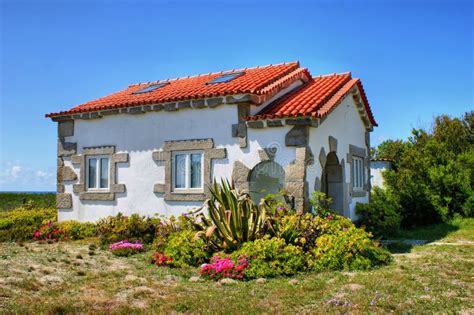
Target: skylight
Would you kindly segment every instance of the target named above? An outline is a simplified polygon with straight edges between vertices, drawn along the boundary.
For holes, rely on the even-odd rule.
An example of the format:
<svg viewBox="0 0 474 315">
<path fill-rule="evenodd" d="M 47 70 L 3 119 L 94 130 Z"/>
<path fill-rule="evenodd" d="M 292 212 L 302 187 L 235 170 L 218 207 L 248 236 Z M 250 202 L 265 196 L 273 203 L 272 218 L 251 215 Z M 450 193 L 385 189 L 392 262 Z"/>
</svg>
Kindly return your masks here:
<svg viewBox="0 0 474 315">
<path fill-rule="evenodd" d="M 168 82 L 162 82 L 164 83 L 153 84 L 146 87 L 142 89 L 138 90 L 134 92 L 131 93 L 133 94 L 138 94 L 147 93 L 155 90 L 168 84 L 170 83 Z"/>
<path fill-rule="evenodd" d="M 210 84 L 223 83 L 228 82 L 244 74 L 244 72 L 237 72 L 235 73 L 231 73 L 222 75 L 206 83 L 206 84 Z"/>
</svg>

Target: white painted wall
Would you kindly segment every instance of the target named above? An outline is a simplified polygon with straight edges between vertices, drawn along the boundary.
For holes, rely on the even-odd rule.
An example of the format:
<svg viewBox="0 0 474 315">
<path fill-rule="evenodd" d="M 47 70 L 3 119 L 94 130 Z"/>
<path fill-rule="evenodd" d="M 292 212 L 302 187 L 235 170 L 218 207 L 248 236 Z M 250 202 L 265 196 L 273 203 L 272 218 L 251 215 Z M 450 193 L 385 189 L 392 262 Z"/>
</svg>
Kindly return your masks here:
<svg viewBox="0 0 474 315">
<path fill-rule="evenodd" d="M 384 188 L 384 181 L 383 174 L 382 176 L 383 171 L 388 170 L 392 168 L 391 163 L 390 161 L 374 160 L 376 161 L 371 161 L 371 183 L 372 187 L 377 187 Z"/>
<path fill-rule="evenodd" d="M 365 128 L 353 100 L 349 95 L 337 106 L 317 128 L 310 128 L 310 136 L 309 143 L 315 159 L 313 165 L 309 166 L 307 172 L 307 178 L 310 194 L 314 190 L 316 177 L 321 177 L 322 169 L 319 159 L 319 152 L 323 146 L 327 155 L 329 152 L 329 144 L 328 137 L 333 136 L 338 140 L 337 149 L 337 155 L 340 163 L 344 158 L 345 172 L 345 179 L 346 183 L 350 183 L 350 165 L 347 160 L 347 156 L 350 144 L 360 147 L 366 148 L 365 137 Z M 350 212 L 350 218 L 356 220 L 355 209 L 356 202 L 368 202 L 368 197 L 352 198 L 352 202 L 349 204 Z"/>
<path fill-rule="evenodd" d="M 126 193 L 116 193 L 116 201 L 80 201 L 78 194 L 73 193 L 72 185 L 77 182 L 65 182 L 65 192 L 73 195 L 73 209 L 59 209 L 59 220 L 95 221 L 103 217 L 121 212 L 127 215 L 134 213 L 145 215 L 161 214 L 167 216 L 180 214 L 192 208 L 200 207 L 202 202 L 188 202 L 164 201 L 161 194 L 153 193 L 154 183 L 164 182 L 164 166 L 152 159 L 152 152 L 161 148 L 165 141 L 210 138 L 214 140 L 215 148 L 227 148 L 227 159 L 214 160 L 212 167 L 212 176 L 216 178 L 224 177 L 231 178 L 233 162 L 238 159 L 251 168 L 259 162 L 258 149 L 271 145 L 277 145 L 279 149 L 275 160 L 283 166 L 295 160 L 295 149 L 284 145 L 284 138 L 290 127 L 263 129 L 248 129 L 248 146 L 242 150 L 239 146 L 239 139 L 231 137 L 231 125 L 237 122 L 237 105 L 224 105 L 211 109 L 184 109 L 172 112 L 162 111 L 136 115 L 117 115 L 91 120 L 76 120 L 74 135 L 65 139 L 69 142 L 77 142 L 78 155 L 84 147 L 116 145 L 116 152 L 129 152 L 129 162 L 117 164 L 117 182 L 126 184 Z M 65 158 L 65 165 L 73 168 L 79 175 L 79 167 L 71 163 L 69 158 Z"/>
</svg>

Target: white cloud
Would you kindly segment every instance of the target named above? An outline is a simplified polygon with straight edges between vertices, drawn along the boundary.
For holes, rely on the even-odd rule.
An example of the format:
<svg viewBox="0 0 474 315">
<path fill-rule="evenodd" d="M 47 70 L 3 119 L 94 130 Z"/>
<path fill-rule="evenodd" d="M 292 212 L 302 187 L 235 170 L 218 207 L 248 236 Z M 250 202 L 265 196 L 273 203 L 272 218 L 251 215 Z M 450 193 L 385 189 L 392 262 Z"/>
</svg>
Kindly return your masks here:
<svg viewBox="0 0 474 315">
<path fill-rule="evenodd" d="M 9 191 L 48 191 L 55 190 L 55 172 L 53 171 L 34 169 L 30 167 L 22 165 L 18 162 L 13 163 L 7 162 L 0 166 L 0 190 Z"/>
</svg>

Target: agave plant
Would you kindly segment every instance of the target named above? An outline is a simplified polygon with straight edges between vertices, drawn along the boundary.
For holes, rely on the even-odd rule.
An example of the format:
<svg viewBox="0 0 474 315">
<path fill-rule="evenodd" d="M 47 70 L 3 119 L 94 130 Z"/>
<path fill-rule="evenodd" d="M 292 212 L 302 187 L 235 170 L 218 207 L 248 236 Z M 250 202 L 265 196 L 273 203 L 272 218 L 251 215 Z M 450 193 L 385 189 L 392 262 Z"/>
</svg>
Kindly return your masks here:
<svg viewBox="0 0 474 315">
<path fill-rule="evenodd" d="M 204 204 L 208 211 L 210 217 L 200 214 L 201 224 L 201 231 L 197 233 L 197 237 L 205 238 L 215 250 L 219 250 L 232 251 L 237 249 L 245 242 L 251 241 L 256 239 L 264 226 L 265 220 L 265 211 L 254 203 L 248 194 L 240 192 L 231 184 L 226 180 L 221 180 L 220 184 L 215 182 L 211 185 L 210 190 L 211 197 Z"/>
</svg>

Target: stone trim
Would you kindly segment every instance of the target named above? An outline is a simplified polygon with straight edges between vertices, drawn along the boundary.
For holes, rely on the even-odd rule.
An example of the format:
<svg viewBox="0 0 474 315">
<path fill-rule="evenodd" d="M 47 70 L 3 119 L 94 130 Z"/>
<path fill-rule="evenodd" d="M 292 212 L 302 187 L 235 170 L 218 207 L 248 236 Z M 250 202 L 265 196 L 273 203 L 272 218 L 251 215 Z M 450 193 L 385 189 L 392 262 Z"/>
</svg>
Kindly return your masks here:
<svg viewBox="0 0 474 315">
<path fill-rule="evenodd" d="M 335 152 L 337 155 L 337 146 L 338 142 L 337 139 L 332 136 L 330 136 L 328 137 L 329 147 L 329 152 Z"/>
<path fill-rule="evenodd" d="M 64 181 L 73 181 L 77 180 L 77 174 L 69 167 L 64 165 L 64 157 L 69 157 L 77 153 L 77 144 L 72 142 L 68 142 L 64 139 L 74 135 L 74 121 L 69 117 L 58 117 L 57 122 L 58 122 L 57 131 L 58 135 L 57 156 L 57 184 L 56 207 L 59 209 L 68 209 L 72 208 L 72 195 L 65 192 L 65 188 Z"/>
<path fill-rule="evenodd" d="M 226 104 L 257 103 L 261 100 L 250 94 L 241 94 L 239 95 L 232 95 L 225 97 L 213 97 L 178 101 L 135 106 L 112 109 L 98 110 L 98 111 L 66 115 L 64 116 L 52 117 L 51 120 L 58 122 L 64 122 L 73 121 L 73 119 L 82 119 L 86 120 L 91 119 L 99 119 L 105 116 L 120 114 L 142 114 L 148 112 L 154 112 L 163 110 L 166 111 L 173 111 L 190 108 L 194 109 L 209 108 L 214 108 L 221 105 Z"/>
<path fill-rule="evenodd" d="M 237 119 L 238 123 L 233 125 L 232 126 L 232 137 L 238 137 L 239 139 L 239 144 L 240 148 L 246 148 L 248 144 L 248 139 L 247 130 L 248 126 L 244 120 L 244 118 L 250 115 L 250 103 L 248 103 L 244 102 L 237 105 Z"/>
<path fill-rule="evenodd" d="M 76 154 L 77 150 L 77 145 L 76 143 L 68 142 L 65 141 L 64 137 L 58 139 L 58 146 L 57 153 L 58 157 L 65 157 L 70 156 Z"/>
<path fill-rule="evenodd" d="M 361 197 L 365 197 L 367 193 L 365 190 L 363 191 L 352 191 L 351 193 L 353 198 Z"/>
<path fill-rule="evenodd" d="M 123 193 L 127 190 L 125 184 L 121 184 L 117 183 L 117 163 L 127 163 L 129 160 L 129 153 L 115 153 L 115 146 L 100 146 L 98 147 L 84 147 L 81 155 L 75 155 L 71 156 L 71 162 L 74 164 L 79 165 L 80 172 L 79 183 L 73 185 L 73 192 L 79 194 L 79 200 L 111 201 L 115 200 L 115 193 Z M 86 179 L 86 157 L 93 155 L 107 155 L 110 157 L 109 170 L 109 190 L 105 191 L 87 191 L 85 183 Z"/>
<path fill-rule="evenodd" d="M 213 159 L 223 159 L 227 157 L 226 148 L 214 148 L 214 144 L 213 139 L 194 139 L 190 140 L 166 141 L 161 151 L 156 151 L 152 153 L 153 160 L 163 162 L 165 167 L 165 183 L 156 183 L 153 189 L 154 193 L 164 194 L 164 201 L 203 201 L 209 197 L 209 186 L 211 182 L 211 168 Z M 203 150 L 203 191 L 197 191 L 193 190 L 176 192 L 172 190 L 172 153 L 182 151 L 192 151 L 195 150 Z"/>
<path fill-rule="evenodd" d="M 285 172 L 285 189 L 288 194 L 294 197 L 294 206 L 295 210 L 301 213 L 308 209 L 309 204 L 308 191 L 308 186 L 306 178 L 307 165 L 311 164 L 313 160 L 313 156 L 309 147 L 299 147 L 295 148 L 296 158 L 294 162 L 289 164 L 284 168 Z"/>
<path fill-rule="evenodd" d="M 309 147 L 297 147 L 295 150 L 295 160 L 291 163 L 284 167 L 285 177 L 284 189 L 286 193 L 292 196 L 295 210 L 302 212 L 308 208 L 308 186 L 306 180 L 306 175 L 307 165 L 312 164 L 313 162 L 313 156 Z M 233 165 L 232 176 L 232 181 L 240 191 L 248 192 L 251 173 L 253 169 L 250 168 L 240 161 L 235 161 Z M 258 151 L 260 159 L 260 163 L 263 162 L 273 160 L 276 153 L 272 155 L 273 154 L 266 149 L 262 149 Z"/>
<path fill-rule="evenodd" d="M 68 209 L 72 208 L 72 195 L 68 193 L 57 193 L 56 196 L 56 207 L 59 209 Z"/>
<path fill-rule="evenodd" d="M 84 192 L 79 195 L 80 200 L 85 200 L 104 201 L 111 201 L 115 200 L 115 195 L 114 193 L 106 192 Z"/>
<path fill-rule="evenodd" d="M 64 121 L 59 121 L 58 124 L 58 137 L 61 138 L 71 136 L 75 135 L 74 134 L 74 120 L 66 120 Z"/>
<path fill-rule="evenodd" d="M 349 193 L 350 197 L 362 197 L 366 196 L 366 193 L 369 188 L 370 184 L 366 184 L 369 180 L 366 175 L 366 171 L 369 165 L 370 158 L 366 149 L 364 148 L 358 147 L 354 145 L 349 145 L 349 152 L 347 155 L 347 162 L 350 166 L 350 172 Z M 352 162 L 354 156 L 362 158 L 363 162 L 363 181 L 364 185 L 363 190 L 359 191 L 354 191 L 353 188 L 354 174 Z"/>
<path fill-rule="evenodd" d="M 258 154 L 260 159 L 260 161 L 269 161 L 274 159 L 276 153 L 276 148 L 266 148 L 258 150 Z"/>
<path fill-rule="evenodd" d="M 232 173 L 232 180 L 235 185 L 240 191 L 244 191 L 248 192 L 249 188 L 249 184 L 251 169 L 244 164 L 243 162 L 239 161 L 234 161 Z"/>
<path fill-rule="evenodd" d="M 305 147 L 308 145 L 309 139 L 309 131 L 308 126 L 304 125 L 296 125 L 286 134 L 285 139 L 285 146 Z"/>
<path fill-rule="evenodd" d="M 77 176 L 73 169 L 67 166 L 59 166 L 57 170 L 57 182 L 60 183 L 64 181 L 73 181 L 77 179 Z"/>
<path fill-rule="evenodd" d="M 318 125 L 318 120 L 311 117 L 305 117 L 301 118 L 289 118 L 285 120 L 286 125 L 302 126 L 306 126 L 317 127 Z"/>
</svg>

